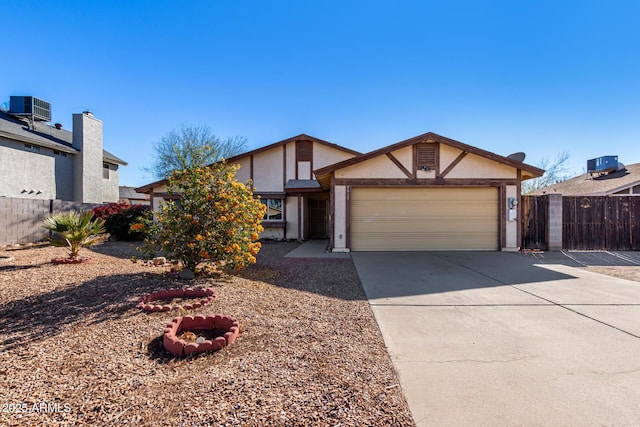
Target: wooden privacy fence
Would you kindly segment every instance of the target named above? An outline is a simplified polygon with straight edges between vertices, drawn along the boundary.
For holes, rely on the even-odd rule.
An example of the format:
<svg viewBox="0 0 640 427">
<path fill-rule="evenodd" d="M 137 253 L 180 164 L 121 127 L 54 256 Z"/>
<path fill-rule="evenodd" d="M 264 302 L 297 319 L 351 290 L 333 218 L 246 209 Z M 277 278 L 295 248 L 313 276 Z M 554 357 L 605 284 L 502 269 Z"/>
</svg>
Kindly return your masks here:
<svg viewBox="0 0 640 427">
<path fill-rule="evenodd" d="M 640 197 L 636 196 L 562 196 L 562 248 L 566 250 L 640 250 Z M 522 248 L 527 249 L 547 249 L 547 236 L 546 232 L 549 220 L 548 196 L 522 196 Z"/>
</svg>

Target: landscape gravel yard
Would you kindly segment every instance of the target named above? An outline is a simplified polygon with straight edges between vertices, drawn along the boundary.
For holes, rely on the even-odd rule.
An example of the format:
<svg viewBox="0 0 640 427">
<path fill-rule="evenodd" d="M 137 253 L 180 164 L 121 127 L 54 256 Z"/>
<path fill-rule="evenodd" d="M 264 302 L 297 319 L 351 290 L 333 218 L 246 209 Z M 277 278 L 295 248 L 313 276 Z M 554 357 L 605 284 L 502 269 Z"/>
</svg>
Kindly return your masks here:
<svg viewBox="0 0 640 427">
<path fill-rule="evenodd" d="M 0 264 L 0 425 L 104 425 L 181 426 L 237 425 L 258 426 L 414 426 L 387 351 L 350 259 L 302 259 L 282 258 L 298 244 L 286 242 L 265 242 L 255 265 L 235 275 L 184 281 L 168 276 L 169 267 L 153 267 L 130 259 L 139 255 L 133 246 L 124 242 L 109 242 L 81 252 L 94 258 L 93 262 L 73 265 L 51 265 L 50 259 L 67 255 L 64 248 L 43 247 L 0 252 L 15 259 Z M 164 351 L 161 338 L 165 325 L 174 317 L 186 314 L 228 314 L 240 321 L 241 333 L 236 343 L 220 351 L 181 359 Z M 135 308 L 139 297 L 156 290 L 186 286 L 213 287 L 219 298 L 200 309 L 177 312 L 148 313 Z"/>
</svg>

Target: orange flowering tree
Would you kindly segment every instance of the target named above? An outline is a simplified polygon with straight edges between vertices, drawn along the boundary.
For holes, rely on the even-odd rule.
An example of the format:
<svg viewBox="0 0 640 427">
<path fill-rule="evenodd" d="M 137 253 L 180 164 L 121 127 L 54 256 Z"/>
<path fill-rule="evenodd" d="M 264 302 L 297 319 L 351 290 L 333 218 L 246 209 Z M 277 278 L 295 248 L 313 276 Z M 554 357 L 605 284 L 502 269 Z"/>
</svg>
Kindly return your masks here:
<svg viewBox="0 0 640 427">
<path fill-rule="evenodd" d="M 239 166 L 229 165 L 223 161 L 207 167 L 192 167 L 182 170 L 174 171 L 169 178 L 168 194 L 179 196 L 174 200 L 166 201 L 155 214 L 155 220 L 146 222 L 148 232 L 145 242 L 145 251 L 150 254 L 160 251 L 182 262 L 183 266 L 195 272 L 197 265 L 206 260 L 224 261 L 225 267 L 239 269 L 256 262 L 256 255 L 261 247 L 258 237 L 263 228 L 261 224 L 266 208 L 258 199 L 254 198 L 252 188 L 236 180 L 234 176 Z"/>
</svg>

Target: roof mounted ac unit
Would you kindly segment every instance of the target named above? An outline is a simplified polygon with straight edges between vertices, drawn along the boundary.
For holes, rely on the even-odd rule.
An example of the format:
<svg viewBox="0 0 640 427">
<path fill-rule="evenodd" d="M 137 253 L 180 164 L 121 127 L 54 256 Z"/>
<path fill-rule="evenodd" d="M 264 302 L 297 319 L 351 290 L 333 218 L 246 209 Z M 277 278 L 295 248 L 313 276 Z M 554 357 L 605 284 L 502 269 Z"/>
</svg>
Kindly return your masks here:
<svg viewBox="0 0 640 427">
<path fill-rule="evenodd" d="M 30 96 L 10 96 L 10 108 L 9 113 L 18 116 L 27 116 L 32 118 L 37 121 L 51 121 L 51 104 L 40 99 Z"/>
</svg>

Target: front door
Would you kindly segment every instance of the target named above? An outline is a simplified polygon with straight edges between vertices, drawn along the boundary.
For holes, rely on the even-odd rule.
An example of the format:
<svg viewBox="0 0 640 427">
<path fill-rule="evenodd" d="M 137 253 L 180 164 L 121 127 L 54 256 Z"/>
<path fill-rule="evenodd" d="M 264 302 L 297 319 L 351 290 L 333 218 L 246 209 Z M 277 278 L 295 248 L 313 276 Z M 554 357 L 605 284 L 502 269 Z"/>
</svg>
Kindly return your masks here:
<svg viewBox="0 0 640 427">
<path fill-rule="evenodd" d="M 324 199 L 309 199 L 309 238 L 329 238 L 328 221 L 328 200 Z"/>
</svg>

